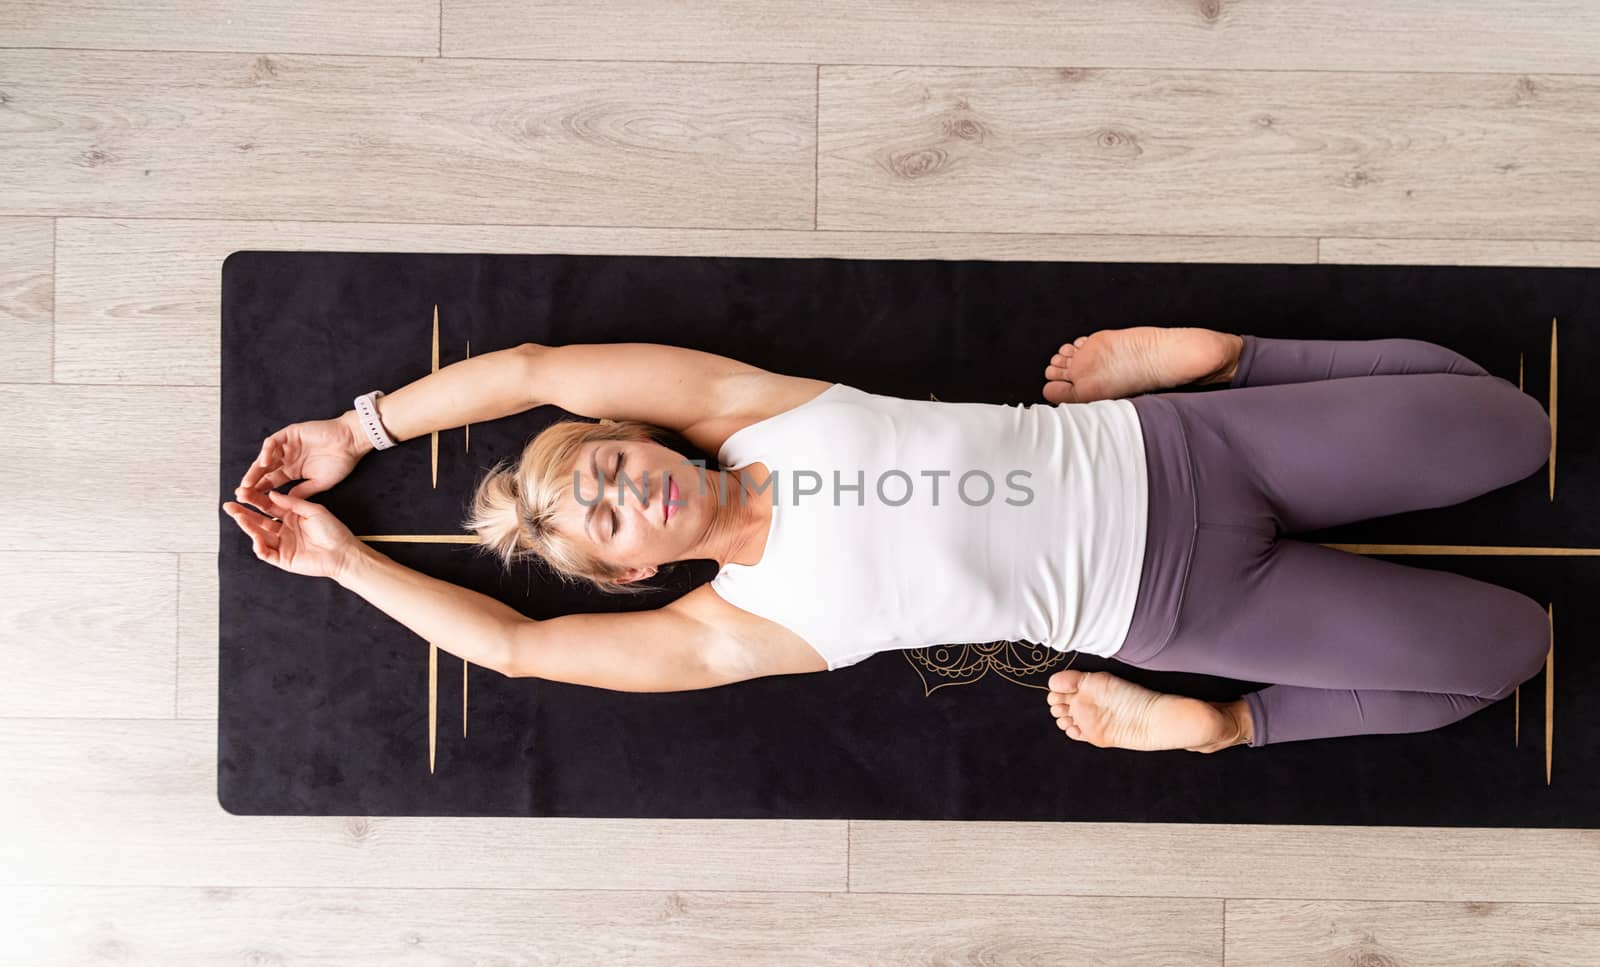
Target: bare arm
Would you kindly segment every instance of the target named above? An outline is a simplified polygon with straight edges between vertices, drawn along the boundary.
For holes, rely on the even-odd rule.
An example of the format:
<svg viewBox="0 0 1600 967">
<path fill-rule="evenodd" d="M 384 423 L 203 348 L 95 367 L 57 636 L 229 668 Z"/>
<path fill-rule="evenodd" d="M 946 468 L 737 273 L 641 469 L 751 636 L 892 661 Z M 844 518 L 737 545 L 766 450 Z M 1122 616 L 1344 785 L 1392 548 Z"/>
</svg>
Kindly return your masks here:
<svg viewBox="0 0 1600 967">
<path fill-rule="evenodd" d="M 528 391 L 529 350 L 523 345 L 463 359 L 378 398 L 374 405 L 387 432 L 398 443 L 435 431 L 495 420 L 531 409 L 537 404 Z M 350 408 L 339 418 L 347 424 L 360 457 L 373 449 L 358 420 L 355 410 Z"/>
<path fill-rule="evenodd" d="M 712 353 L 648 343 L 546 345 L 527 343 L 454 363 L 379 398 L 374 404 L 384 425 L 396 442 L 476 422 L 487 422 L 549 403 L 585 417 L 642 420 L 683 434 L 722 418 L 760 418 L 801 403 L 829 386 L 826 381 L 780 375 Z M 360 456 L 372 449 L 353 408 L 339 418 L 346 423 Z"/>
<path fill-rule="evenodd" d="M 820 671 L 827 667 L 818 655 L 779 626 L 725 604 L 705 585 L 659 609 L 627 613 L 577 614 L 537 621 L 489 596 L 416 572 L 364 544 L 334 578 L 428 642 L 458 657 L 510 677 L 532 677 L 630 692 L 657 692 L 702 689 L 768 675 Z"/>
<path fill-rule="evenodd" d="M 659 609 L 618 614 L 574 614 L 543 621 L 525 619 L 514 632 L 507 674 L 634 692 L 661 692 L 708 688 L 766 676 L 824 671 L 828 665 L 815 650 L 781 626 L 725 603 L 709 585 L 702 585 Z"/>
<path fill-rule="evenodd" d="M 658 692 L 702 689 L 729 683 L 729 679 L 718 674 L 711 659 L 714 631 L 674 610 L 664 608 L 630 613 L 574 614 L 541 621 L 526 619 L 514 630 L 507 674 L 630 692 Z"/>
<path fill-rule="evenodd" d="M 650 343 L 615 343 L 525 347 L 532 357 L 529 390 L 536 402 L 555 404 L 571 412 L 592 417 L 640 420 L 683 434 L 720 419 L 753 416 L 759 418 L 800 403 L 830 386 L 829 382 L 776 374 L 726 357 L 701 351 Z"/>
<path fill-rule="evenodd" d="M 414 571 L 362 543 L 357 553 L 335 577 L 339 585 L 358 594 L 427 641 L 452 654 L 483 667 L 509 675 L 512 629 L 528 619 L 518 611 L 491 597 Z"/>
</svg>

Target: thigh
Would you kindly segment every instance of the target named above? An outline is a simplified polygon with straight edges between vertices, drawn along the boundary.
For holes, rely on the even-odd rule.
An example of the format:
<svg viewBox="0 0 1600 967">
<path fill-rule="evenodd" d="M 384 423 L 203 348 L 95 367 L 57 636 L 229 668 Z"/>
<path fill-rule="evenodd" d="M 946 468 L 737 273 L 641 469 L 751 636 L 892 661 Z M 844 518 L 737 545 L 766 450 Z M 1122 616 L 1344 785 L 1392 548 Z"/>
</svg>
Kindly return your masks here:
<svg viewBox="0 0 1600 967">
<path fill-rule="evenodd" d="M 1447 572 L 1417 568 L 1273 535 L 1260 529 L 1201 524 L 1198 529 L 1190 571 L 1171 639 L 1160 653 L 1136 663 L 1139 667 L 1214 675 L 1241 680 L 1321 688 L 1424 691 L 1487 696 L 1526 680 L 1540 669 L 1548 649 L 1549 623 L 1542 605 L 1510 589 Z"/>
<path fill-rule="evenodd" d="M 1539 401 L 1497 376 L 1447 373 L 1367 376 L 1161 395 L 1176 407 L 1189 442 L 1199 521 L 1253 525 L 1271 522 L 1280 534 L 1310 531 L 1354 521 L 1458 503 L 1525 478 L 1548 462 L 1551 432 L 1548 417 Z"/>
</svg>

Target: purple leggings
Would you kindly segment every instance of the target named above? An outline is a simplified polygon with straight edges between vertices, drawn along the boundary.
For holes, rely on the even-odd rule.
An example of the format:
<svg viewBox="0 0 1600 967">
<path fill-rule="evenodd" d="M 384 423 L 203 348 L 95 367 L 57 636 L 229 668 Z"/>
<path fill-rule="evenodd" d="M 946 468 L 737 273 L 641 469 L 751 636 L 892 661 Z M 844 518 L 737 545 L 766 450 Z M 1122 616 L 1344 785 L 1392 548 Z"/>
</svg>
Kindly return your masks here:
<svg viewBox="0 0 1600 967">
<path fill-rule="evenodd" d="M 1458 503 L 1526 478 L 1547 463 L 1551 445 L 1550 419 L 1539 401 L 1450 349 L 1405 338 L 1356 341 L 1270 339 L 1247 336 L 1231 388 L 1132 397 L 1143 428 L 1150 479 L 1149 533 L 1134 617 L 1117 661 L 1139 667 L 1276 683 L 1245 696 L 1254 721 L 1253 746 L 1344 735 L 1418 732 L 1440 728 L 1506 697 L 1542 669 L 1551 641 L 1546 608 L 1520 592 L 1451 573 L 1408 566 L 1280 536 L 1376 517 Z"/>
</svg>

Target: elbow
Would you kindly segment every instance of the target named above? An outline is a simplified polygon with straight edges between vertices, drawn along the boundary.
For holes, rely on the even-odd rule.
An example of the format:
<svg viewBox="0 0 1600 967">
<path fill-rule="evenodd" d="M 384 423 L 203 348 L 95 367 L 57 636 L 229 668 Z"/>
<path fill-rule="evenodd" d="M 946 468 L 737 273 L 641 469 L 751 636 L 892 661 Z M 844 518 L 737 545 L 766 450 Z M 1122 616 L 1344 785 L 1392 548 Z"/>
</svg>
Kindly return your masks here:
<svg viewBox="0 0 1600 967">
<path fill-rule="evenodd" d="M 512 628 L 503 636 L 499 645 L 495 650 L 493 661 L 484 666 L 508 678 L 521 678 L 534 677 L 525 658 L 528 646 L 521 638 L 520 628 Z"/>
<path fill-rule="evenodd" d="M 539 679 L 549 676 L 550 669 L 539 663 L 539 622 L 529 618 L 507 624 L 494 651 L 495 662 L 487 667 L 499 672 L 508 679 Z"/>
<path fill-rule="evenodd" d="M 551 348 L 541 344 L 528 342 L 515 345 L 501 351 L 503 357 L 513 362 L 519 374 L 520 386 L 529 386 L 538 375 L 536 368 L 542 366 L 541 359 Z"/>
</svg>

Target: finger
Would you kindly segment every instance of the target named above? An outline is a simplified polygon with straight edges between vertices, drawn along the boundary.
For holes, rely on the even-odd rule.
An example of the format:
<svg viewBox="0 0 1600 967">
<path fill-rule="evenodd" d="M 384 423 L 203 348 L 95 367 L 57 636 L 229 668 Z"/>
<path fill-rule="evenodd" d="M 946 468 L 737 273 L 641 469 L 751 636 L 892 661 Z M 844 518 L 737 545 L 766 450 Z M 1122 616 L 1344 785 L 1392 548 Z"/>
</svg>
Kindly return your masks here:
<svg viewBox="0 0 1600 967">
<path fill-rule="evenodd" d="M 279 466 L 265 472 L 257 482 L 257 490 L 265 496 L 265 494 L 297 478 L 284 467 Z"/>
<path fill-rule="evenodd" d="M 250 487 L 266 472 L 274 447 L 274 437 L 268 437 L 263 443 L 257 456 L 241 480 L 241 486 Z"/>
<path fill-rule="evenodd" d="M 269 491 L 267 496 L 279 505 L 303 514 L 313 514 L 323 509 L 321 505 L 305 499 L 276 491 Z"/>
<path fill-rule="evenodd" d="M 278 555 L 279 535 L 266 532 L 265 528 L 266 520 L 241 511 L 241 516 L 247 518 L 248 522 L 242 520 L 241 525 L 245 527 L 252 544 L 252 550 L 259 559 L 272 563 L 277 563 Z"/>
<path fill-rule="evenodd" d="M 292 498 L 304 499 L 322 490 L 321 486 L 315 482 L 308 480 L 290 489 L 286 495 Z"/>
<path fill-rule="evenodd" d="M 266 560 L 264 553 L 260 536 L 252 531 L 249 536 L 251 541 L 252 549 L 252 553 L 259 559 Z"/>
<path fill-rule="evenodd" d="M 235 497 L 239 504 L 250 507 L 270 517 L 275 516 L 271 512 L 271 504 L 266 495 L 271 491 L 255 490 L 248 490 L 244 488 L 236 488 Z"/>
<path fill-rule="evenodd" d="M 260 539 L 249 519 L 252 515 L 235 504 L 224 504 L 224 508 L 240 527 L 251 542 L 253 552 L 259 559 L 261 556 Z"/>
<path fill-rule="evenodd" d="M 235 502 L 224 503 L 224 508 L 241 528 L 248 534 L 261 533 L 275 535 L 280 531 L 282 526 L 280 522 L 245 509 L 245 505 Z"/>
</svg>

